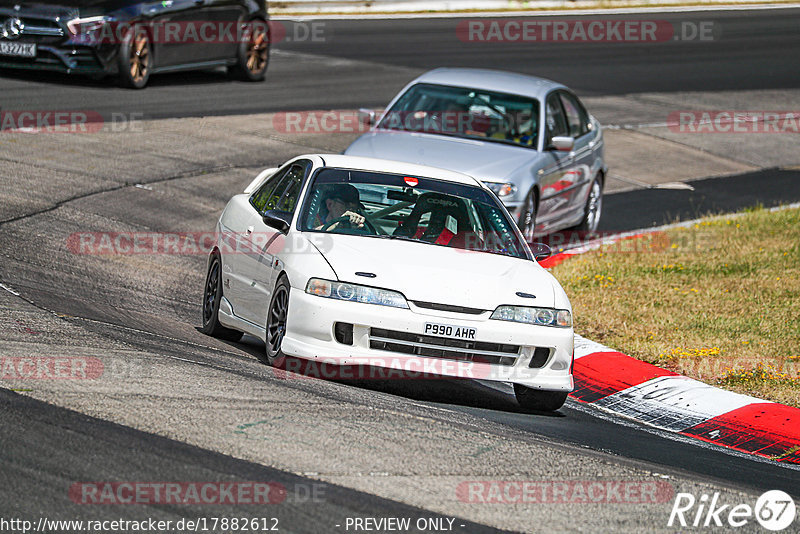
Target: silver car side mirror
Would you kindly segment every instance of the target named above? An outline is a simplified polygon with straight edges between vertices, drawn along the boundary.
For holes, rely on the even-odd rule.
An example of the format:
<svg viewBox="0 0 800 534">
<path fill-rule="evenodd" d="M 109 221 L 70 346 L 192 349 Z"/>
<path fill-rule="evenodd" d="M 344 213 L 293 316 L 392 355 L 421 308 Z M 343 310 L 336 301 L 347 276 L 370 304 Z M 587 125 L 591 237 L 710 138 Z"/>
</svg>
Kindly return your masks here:
<svg viewBox="0 0 800 534">
<path fill-rule="evenodd" d="M 369 126 L 374 126 L 376 119 L 376 111 L 374 110 L 364 108 L 360 108 L 357 115 L 360 123 Z"/>
<path fill-rule="evenodd" d="M 574 138 L 569 136 L 556 136 L 551 139 L 551 147 L 556 150 L 561 151 L 572 151 L 574 147 Z"/>
<path fill-rule="evenodd" d="M 535 242 L 530 244 L 530 248 L 533 255 L 536 261 L 541 261 L 551 256 L 552 254 L 552 250 L 547 244 L 539 242 Z"/>
</svg>

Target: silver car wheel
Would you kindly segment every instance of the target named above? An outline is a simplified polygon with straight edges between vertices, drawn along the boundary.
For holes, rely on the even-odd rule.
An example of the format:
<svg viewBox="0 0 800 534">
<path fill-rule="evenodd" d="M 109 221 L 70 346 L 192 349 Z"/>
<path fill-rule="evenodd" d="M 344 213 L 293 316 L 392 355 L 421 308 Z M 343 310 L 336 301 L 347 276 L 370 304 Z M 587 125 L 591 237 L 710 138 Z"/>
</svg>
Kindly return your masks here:
<svg viewBox="0 0 800 534">
<path fill-rule="evenodd" d="M 526 198 L 519 221 L 519 227 L 525 239 L 528 243 L 532 243 L 534 239 L 536 215 L 536 198 L 534 193 L 532 190 Z"/>
<path fill-rule="evenodd" d="M 601 217 L 602 209 L 602 194 L 600 181 L 597 178 L 593 183 L 587 203 L 585 216 L 586 224 L 586 229 L 591 232 L 596 231 Z"/>
</svg>

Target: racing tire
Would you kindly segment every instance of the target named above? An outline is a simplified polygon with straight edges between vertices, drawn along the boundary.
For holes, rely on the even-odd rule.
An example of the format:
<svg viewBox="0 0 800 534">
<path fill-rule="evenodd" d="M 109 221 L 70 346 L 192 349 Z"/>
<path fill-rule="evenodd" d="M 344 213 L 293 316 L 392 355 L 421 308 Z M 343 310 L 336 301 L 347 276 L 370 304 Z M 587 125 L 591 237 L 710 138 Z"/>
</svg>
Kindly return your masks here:
<svg viewBox="0 0 800 534">
<path fill-rule="evenodd" d="M 281 344 L 286 331 L 286 324 L 288 315 L 288 311 L 290 287 L 287 277 L 284 275 L 279 279 L 272 296 L 268 310 L 266 324 L 266 345 L 262 360 L 265 363 L 273 367 L 283 367 L 286 358 L 285 354 L 281 351 Z"/>
<path fill-rule="evenodd" d="M 600 218 L 602 214 L 603 186 L 601 175 L 598 175 L 593 182 L 585 205 L 583 218 L 580 223 L 573 228 L 573 230 L 584 232 L 595 232 L 599 225 Z"/>
<path fill-rule="evenodd" d="M 523 409 L 542 412 L 548 412 L 555 411 L 562 407 L 566 401 L 569 392 L 536 390 L 518 384 L 514 384 L 514 388 L 515 396 L 519 404 Z"/>
<path fill-rule="evenodd" d="M 152 56 L 152 49 L 149 35 L 145 29 L 135 26 L 123 38 L 118 52 L 119 82 L 122 87 L 134 89 L 142 89 L 147 85 L 153 65 Z"/>
<path fill-rule="evenodd" d="M 244 336 L 242 332 L 224 327 L 220 323 L 218 317 L 220 303 L 223 295 L 222 278 L 222 266 L 219 254 L 214 253 L 210 262 L 204 289 L 203 306 L 202 318 L 203 322 L 202 332 L 210 336 L 230 341 L 238 341 Z"/>
<path fill-rule="evenodd" d="M 231 77 L 244 81 L 264 81 L 269 62 L 270 48 L 270 29 L 268 23 L 262 19 L 255 19 L 243 25 L 243 35 L 237 51 L 236 63 L 227 69 Z"/>
</svg>

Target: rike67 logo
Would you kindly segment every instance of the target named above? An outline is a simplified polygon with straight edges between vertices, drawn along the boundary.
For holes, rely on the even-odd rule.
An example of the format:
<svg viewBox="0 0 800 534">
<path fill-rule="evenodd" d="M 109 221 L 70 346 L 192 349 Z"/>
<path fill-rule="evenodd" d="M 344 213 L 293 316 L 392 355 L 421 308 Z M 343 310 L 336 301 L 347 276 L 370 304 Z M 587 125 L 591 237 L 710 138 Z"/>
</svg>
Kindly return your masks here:
<svg viewBox="0 0 800 534">
<path fill-rule="evenodd" d="M 754 506 L 744 503 L 733 505 L 720 503 L 720 494 L 716 492 L 710 497 L 705 493 L 698 499 L 690 493 L 677 493 L 668 522 L 669 527 L 677 526 L 694 528 L 715 527 L 740 527 L 750 524 L 754 519 L 763 528 L 772 531 L 781 531 L 791 526 L 794 522 L 796 515 L 796 505 L 792 498 L 785 492 L 778 490 L 770 490 L 761 495 L 756 501 Z"/>
</svg>

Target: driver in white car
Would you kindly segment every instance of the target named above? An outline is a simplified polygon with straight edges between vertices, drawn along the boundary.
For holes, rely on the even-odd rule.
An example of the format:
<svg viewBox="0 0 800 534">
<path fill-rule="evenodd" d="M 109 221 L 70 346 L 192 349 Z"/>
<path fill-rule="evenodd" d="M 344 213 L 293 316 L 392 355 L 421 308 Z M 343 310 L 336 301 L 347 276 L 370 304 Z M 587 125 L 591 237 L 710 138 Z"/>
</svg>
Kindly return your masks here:
<svg viewBox="0 0 800 534">
<path fill-rule="evenodd" d="M 365 221 L 365 217 L 358 212 L 360 209 L 360 197 L 358 189 L 349 184 L 332 184 L 326 192 L 322 205 L 317 217 L 315 230 L 320 230 L 331 231 L 335 229 L 343 222 L 348 222 L 352 227 L 363 228 Z M 334 221 L 348 216 L 349 220 L 338 221 L 332 224 L 330 223 Z"/>
</svg>

